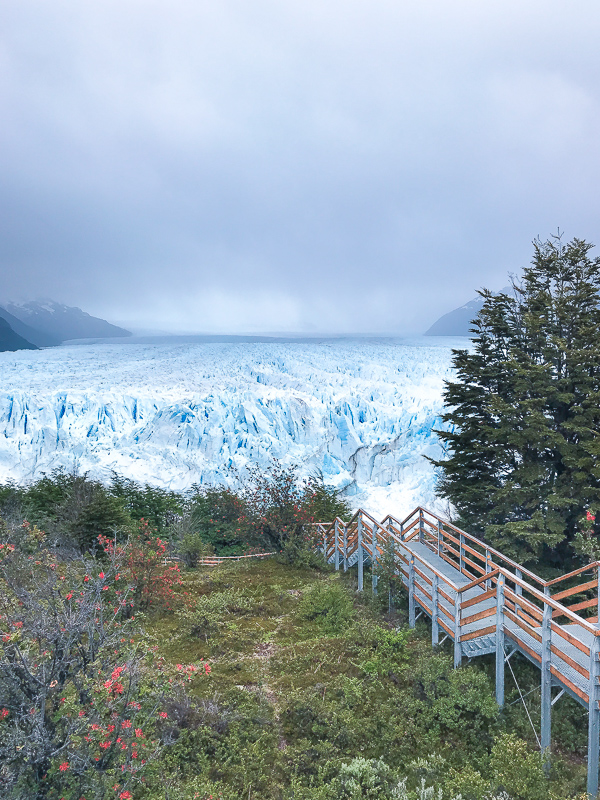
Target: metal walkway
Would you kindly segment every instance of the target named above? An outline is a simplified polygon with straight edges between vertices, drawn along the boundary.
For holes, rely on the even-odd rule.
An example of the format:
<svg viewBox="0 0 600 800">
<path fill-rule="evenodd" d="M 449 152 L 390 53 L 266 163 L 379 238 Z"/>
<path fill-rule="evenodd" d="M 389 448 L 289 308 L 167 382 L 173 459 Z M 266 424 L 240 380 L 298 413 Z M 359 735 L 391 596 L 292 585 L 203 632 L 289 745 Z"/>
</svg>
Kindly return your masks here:
<svg viewBox="0 0 600 800">
<path fill-rule="evenodd" d="M 338 518 L 333 523 L 316 523 L 318 541 L 328 561 L 345 570 L 356 564 L 358 568 L 358 589 L 362 592 L 364 566 L 370 562 L 374 588 L 383 562 L 387 562 L 407 589 L 409 598 L 409 624 L 414 627 L 419 610 L 431 619 L 433 646 L 446 636 L 454 642 L 454 666 L 459 667 L 463 659 L 491 653 L 496 655 L 496 698 L 499 705 L 504 706 L 504 664 L 517 650 L 540 669 L 542 697 L 541 749 L 548 754 L 550 748 L 551 708 L 563 691 L 589 710 L 587 791 L 594 798 L 598 793 L 600 710 L 600 633 L 598 619 L 600 595 L 597 562 L 547 582 L 489 546 L 424 508 L 419 507 L 402 522 L 389 515 L 381 523 L 360 509 L 348 523 Z M 559 688 L 559 694 L 552 698 L 552 687 Z"/>
</svg>

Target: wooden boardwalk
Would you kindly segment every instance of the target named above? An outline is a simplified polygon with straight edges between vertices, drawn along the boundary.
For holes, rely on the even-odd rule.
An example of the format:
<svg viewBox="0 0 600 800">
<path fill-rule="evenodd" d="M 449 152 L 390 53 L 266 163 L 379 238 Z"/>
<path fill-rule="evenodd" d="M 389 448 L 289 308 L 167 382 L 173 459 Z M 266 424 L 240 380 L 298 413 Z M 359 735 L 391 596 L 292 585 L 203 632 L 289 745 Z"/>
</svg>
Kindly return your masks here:
<svg viewBox="0 0 600 800">
<path fill-rule="evenodd" d="M 600 710 L 600 650 L 598 561 L 547 582 L 480 540 L 420 506 L 402 522 L 389 515 L 381 523 L 360 509 L 348 523 L 338 518 L 333 523 L 318 523 L 315 527 L 320 545 L 326 557 L 338 569 L 357 565 L 359 592 L 363 589 L 364 566 L 370 563 L 373 585 L 377 586 L 377 571 L 386 559 L 409 593 L 409 623 L 413 628 L 420 613 L 431 619 L 433 646 L 448 638 L 453 642 L 455 668 L 461 665 L 463 659 L 494 653 L 496 664 L 496 698 L 500 706 L 504 706 L 504 675 L 506 663 L 517 650 L 540 669 L 542 698 L 541 749 L 549 753 L 552 706 L 564 691 L 589 710 L 587 791 L 594 798 L 598 793 Z"/>
</svg>

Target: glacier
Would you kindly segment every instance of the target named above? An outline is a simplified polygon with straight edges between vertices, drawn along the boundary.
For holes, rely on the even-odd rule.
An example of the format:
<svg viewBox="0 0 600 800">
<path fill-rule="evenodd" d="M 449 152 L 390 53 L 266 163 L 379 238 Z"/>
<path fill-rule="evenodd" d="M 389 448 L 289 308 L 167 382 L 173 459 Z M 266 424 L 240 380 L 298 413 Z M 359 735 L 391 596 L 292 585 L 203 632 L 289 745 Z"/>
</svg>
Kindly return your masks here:
<svg viewBox="0 0 600 800">
<path fill-rule="evenodd" d="M 405 514 L 420 503 L 440 512 L 448 509 L 435 495 L 435 471 L 424 456 L 440 457 L 443 453 L 433 429 L 441 425 L 443 381 L 452 376 L 451 347 L 465 347 L 467 339 L 331 340 L 278 343 L 96 343 L 0 354 L 0 481 L 28 482 L 58 467 L 83 472 L 106 481 L 113 471 L 135 480 L 182 491 L 195 484 L 236 486 L 253 464 L 267 469 L 274 459 L 297 467 L 304 477 L 321 470 L 327 483 L 340 489 L 354 507 L 361 506 L 375 514 Z"/>
</svg>

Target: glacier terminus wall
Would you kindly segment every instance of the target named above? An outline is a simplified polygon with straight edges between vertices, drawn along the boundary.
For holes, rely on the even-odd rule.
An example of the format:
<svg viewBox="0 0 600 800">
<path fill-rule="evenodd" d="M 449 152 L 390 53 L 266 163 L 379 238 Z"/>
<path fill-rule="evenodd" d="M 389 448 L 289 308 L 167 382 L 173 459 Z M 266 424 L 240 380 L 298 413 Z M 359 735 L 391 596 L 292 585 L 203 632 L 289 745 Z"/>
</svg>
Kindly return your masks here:
<svg viewBox="0 0 600 800">
<path fill-rule="evenodd" d="M 320 470 L 328 483 L 342 489 L 352 505 L 401 513 L 420 503 L 444 510 L 434 497 L 435 474 L 423 455 L 439 457 L 441 450 L 433 429 L 441 424 L 443 380 L 451 376 L 451 346 L 464 346 L 465 340 L 421 339 L 413 340 L 331 340 L 312 343 L 158 344 L 93 344 L 0 354 L 0 481 L 29 481 L 57 467 L 79 470 L 104 480 L 114 471 L 139 481 L 182 490 L 194 484 L 235 486 L 252 463 L 268 469 L 274 458 L 298 466 L 304 476 Z"/>
</svg>

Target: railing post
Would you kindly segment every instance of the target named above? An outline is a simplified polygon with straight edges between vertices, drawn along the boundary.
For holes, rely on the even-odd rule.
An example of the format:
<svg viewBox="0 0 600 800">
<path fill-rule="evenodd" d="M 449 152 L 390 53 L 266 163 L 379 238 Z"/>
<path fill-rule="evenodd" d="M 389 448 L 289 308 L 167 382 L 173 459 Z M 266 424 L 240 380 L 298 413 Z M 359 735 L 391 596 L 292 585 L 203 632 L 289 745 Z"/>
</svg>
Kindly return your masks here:
<svg viewBox="0 0 600 800">
<path fill-rule="evenodd" d="M 327 535 L 326 531 L 324 531 L 323 536 L 323 554 L 326 561 L 327 561 Z"/>
<path fill-rule="evenodd" d="M 434 573 L 432 581 L 432 607 L 431 611 L 432 625 L 432 647 L 437 645 L 439 641 L 438 603 L 439 591 L 438 592 L 439 582 L 438 575 Z"/>
<path fill-rule="evenodd" d="M 505 686 L 504 651 L 504 631 L 503 618 L 504 596 L 504 575 L 499 575 L 497 580 L 496 589 L 496 651 L 495 682 L 496 698 L 497 704 L 501 709 L 504 705 Z"/>
<path fill-rule="evenodd" d="M 486 551 L 486 567 L 485 569 L 486 573 L 491 571 L 490 568 L 490 560 L 491 556 L 490 552 L 487 548 Z M 487 579 L 485 583 L 485 588 L 489 591 L 491 587 L 491 580 Z"/>
<path fill-rule="evenodd" d="M 438 516 L 437 521 L 437 554 L 440 558 L 441 554 L 441 522 Z"/>
<path fill-rule="evenodd" d="M 414 591 L 415 589 L 415 572 L 414 557 L 411 556 L 409 560 L 409 574 L 408 581 L 409 603 L 409 627 L 414 628 L 416 624 L 415 601 Z"/>
<path fill-rule="evenodd" d="M 396 571 L 395 552 L 395 538 L 392 538 L 391 534 L 393 526 L 392 520 L 388 518 L 387 527 L 388 538 L 386 544 L 386 558 L 391 554 L 391 575 L 389 576 L 388 601 L 388 611 L 391 615 L 393 608 L 393 594 L 392 587 L 395 582 Z"/>
<path fill-rule="evenodd" d="M 597 591 L 597 620 L 600 624 L 600 567 L 596 566 Z"/>
<path fill-rule="evenodd" d="M 339 522 L 336 517 L 334 524 L 334 535 L 335 549 L 334 560 L 335 570 L 339 571 L 340 564 L 339 551 Z"/>
<path fill-rule="evenodd" d="M 363 536 L 363 527 L 362 518 L 360 515 L 358 519 L 357 532 L 358 562 L 358 591 L 363 592 L 363 571 L 364 567 Z"/>
<path fill-rule="evenodd" d="M 594 798 L 598 795 L 599 747 L 600 719 L 600 709 L 599 705 L 600 697 L 600 664 L 599 659 L 600 655 L 600 642 L 598 636 L 594 636 L 590 646 L 590 655 L 589 672 L 590 676 L 588 694 L 589 699 L 588 716 L 588 743 L 587 776 L 587 793 Z"/>
<path fill-rule="evenodd" d="M 423 513 L 422 509 L 419 509 L 419 542 L 423 543 L 424 537 L 423 517 Z"/>
<path fill-rule="evenodd" d="M 515 583 L 515 594 L 518 596 L 522 596 L 523 592 L 523 587 L 517 583 Z M 519 568 L 515 569 L 515 574 L 518 579 L 522 579 L 522 572 Z M 519 614 L 520 606 L 515 602 L 515 613 L 518 617 Z"/>
<path fill-rule="evenodd" d="M 462 660 L 462 648 L 460 640 L 461 632 L 460 618 L 461 616 L 461 596 L 457 591 L 455 594 L 455 609 L 454 632 L 454 669 L 460 667 Z"/>
<path fill-rule="evenodd" d="M 464 567 L 464 537 L 463 533 L 459 533 L 459 569 L 461 573 L 463 573 Z"/>
<path fill-rule="evenodd" d="M 348 525 L 344 523 L 343 536 L 343 568 L 344 572 L 347 572 L 348 566 Z"/>
<path fill-rule="evenodd" d="M 372 594 L 377 597 L 378 574 L 377 575 L 378 563 L 378 554 L 376 532 L 376 527 L 375 523 L 372 523 L 372 540 L 371 544 L 372 556 L 371 560 L 372 582 Z"/>
<path fill-rule="evenodd" d="M 541 746 L 542 756 L 545 761 L 545 769 L 548 769 L 551 740 L 551 669 L 551 631 L 552 607 L 545 601 L 544 606 L 542 625 L 542 641 L 541 688 Z M 544 594 L 549 596 L 549 588 L 545 587 Z"/>
</svg>

